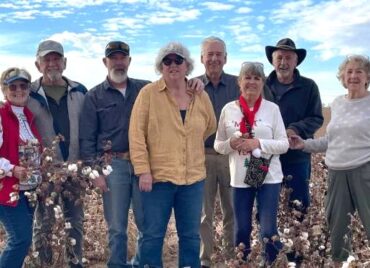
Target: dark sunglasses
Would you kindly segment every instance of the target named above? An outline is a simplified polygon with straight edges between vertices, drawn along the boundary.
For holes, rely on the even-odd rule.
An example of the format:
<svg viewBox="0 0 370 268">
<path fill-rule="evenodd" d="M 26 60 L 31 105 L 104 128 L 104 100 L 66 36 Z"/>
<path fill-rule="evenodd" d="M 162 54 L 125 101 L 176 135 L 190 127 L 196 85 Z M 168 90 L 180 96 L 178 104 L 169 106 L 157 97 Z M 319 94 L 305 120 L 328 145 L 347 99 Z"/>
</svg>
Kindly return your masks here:
<svg viewBox="0 0 370 268">
<path fill-rule="evenodd" d="M 176 56 L 176 58 L 173 58 L 165 57 L 162 61 L 164 65 L 169 66 L 174 62 L 176 65 L 180 65 L 184 62 L 184 58 L 180 57 L 181 56 Z"/>
<path fill-rule="evenodd" d="M 19 84 L 12 84 L 8 85 L 9 90 L 13 92 L 14 92 L 18 89 L 16 88 L 20 88 L 23 92 L 24 91 L 28 90 L 29 86 L 27 83 L 23 83 Z"/>
</svg>

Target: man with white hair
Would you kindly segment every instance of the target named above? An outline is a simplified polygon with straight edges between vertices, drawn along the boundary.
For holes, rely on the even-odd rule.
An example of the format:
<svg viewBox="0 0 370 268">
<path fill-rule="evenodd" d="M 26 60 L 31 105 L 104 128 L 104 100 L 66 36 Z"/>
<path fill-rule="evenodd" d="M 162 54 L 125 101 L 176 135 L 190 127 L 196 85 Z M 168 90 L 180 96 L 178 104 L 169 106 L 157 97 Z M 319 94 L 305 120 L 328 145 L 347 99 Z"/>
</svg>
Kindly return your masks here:
<svg viewBox="0 0 370 268">
<path fill-rule="evenodd" d="M 203 203 L 203 212 L 200 231 L 202 241 L 200 254 L 202 267 L 211 267 L 211 256 L 213 252 L 214 239 L 213 228 L 213 223 L 216 197 L 219 193 L 221 207 L 223 215 L 223 246 L 225 250 L 226 259 L 232 258 L 234 246 L 233 237 L 233 227 L 234 223 L 230 181 L 229 161 L 227 155 L 218 154 L 213 147 L 214 145 L 215 135 L 211 135 L 205 143 L 207 178 L 205 181 L 205 185 Z M 205 85 L 205 89 L 209 96 L 213 106 L 217 121 L 218 121 L 223 107 L 229 102 L 238 99 L 240 92 L 236 76 L 225 73 L 223 68 L 227 61 L 227 54 L 225 42 L 220 38 L 211 36 L 204 39 L 201 46 L 201 61 L 205 67 L 205 74 L 199 77 Z"/>
<path fill-rule="evenodd" d="M 43 146 L 51 148 L 52 143 L 57 135 L 61 135 L 65 138 L 60 141 L 57 151 L 57 157 L 59 161 L 75 161 L 79 159 L 79 117 L 84 97 L 87 90 L 82 84 L 73 81 L 63 76 L 67 61 L 64 55 L 64 50 L 62 45 L 58 42 L 51 40 L 46 40 L 39 44 L 37 51 L 35 64 L 42 76 L 31 84 L 31 91 L 28 103 L 28 107 L 34 115 L 37 128 L 40 134 Z M 83 206 L 82 202 L 78 203 L 62 195 L 64 214 L 66 222 L 70 222 L 72 227 L 68 232 L 68 236 L 76 241 L 76 243 L 68 254 L 69 267 L 82 267 L 83 227 Z M 34 239 L 35 248 L 39 253 L 40 261 L 46 265 L 50 265 L 52 261 L 52 252 L 48 235 L 50 234 L 53 222 L 44 218 L 47 217 L 46 209 L 50 209 L 50 207 L 46 207 L 45 202 L 39 202 L 35 212 Z M 74 196 L 79 197 L 81 188 L 78 182 L 68 178 L 65 183 Z"/>
<path fill-rule="evenodd" d="M 265 50 L 268 61 L 273 65 L 274 69 L 268 77 L 265 83 L 264 94 L 265 98 L 276 103 L 279 106 L 286 130 L 288 138 L 293 135 L 298 135 L 304 139 L 313 138 L 314 133 L 320 128 L 323 123 L 322 107 L 319 90 L 317 85 L 313 80 L 301 75 L 296 67 L 302 63 L 306 56 L 306 50 L 302 48 L 297 49 L 294 42 L 289 38 L 283 38 L 274 46 L 266 46 Z M 285 180 L 284 186 L 293 189 L 289 197 L 290 205 L 303 213 L 299 220 L 303 220 L 304 216 L 310 204 L 309 183 L 311 170 L 311 158 L 309 153 L 298 150 L 290 150 L 285 154 L 280 155 L 280 159 Z M 288 254 L 289 260 L 299 262 L 301 261 L 301 257 L 296 257 L 294 251 Z"/>
</svg>

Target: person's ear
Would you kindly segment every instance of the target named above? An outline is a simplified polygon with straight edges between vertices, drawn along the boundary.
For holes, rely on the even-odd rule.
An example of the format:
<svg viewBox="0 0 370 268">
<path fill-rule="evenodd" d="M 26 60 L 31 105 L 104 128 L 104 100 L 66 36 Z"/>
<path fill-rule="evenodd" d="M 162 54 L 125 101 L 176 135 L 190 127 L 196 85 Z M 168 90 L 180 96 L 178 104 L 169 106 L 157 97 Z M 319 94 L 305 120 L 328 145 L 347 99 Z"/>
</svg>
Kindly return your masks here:
<svg viewBox="0 0 370 268">
<path fill-rule="evenodd" d="M 36 59 L 35 64 L 35 65 L 38 71 L 41 72 L 40 66 L 38 61 Z"/>
</svg>

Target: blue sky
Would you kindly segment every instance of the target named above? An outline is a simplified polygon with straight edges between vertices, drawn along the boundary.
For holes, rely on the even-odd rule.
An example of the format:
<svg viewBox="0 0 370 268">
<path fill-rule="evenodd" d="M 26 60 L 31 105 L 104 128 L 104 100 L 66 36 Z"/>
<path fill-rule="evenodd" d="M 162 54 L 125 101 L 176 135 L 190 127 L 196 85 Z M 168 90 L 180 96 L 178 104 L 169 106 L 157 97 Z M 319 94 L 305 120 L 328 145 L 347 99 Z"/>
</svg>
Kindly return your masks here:
<svg viewBox="0 0 370 268">
<path fill-rule="evenodd" d="M 273 70 L 265 57 L 264 46 L 275 45 L 280 38 L 291 37 L 296 43 L 297 47 L 307 49 L 308 55 L 306 60 L 298 67 L 302 74 L 315 80 L 319 86 L 323 102 L 328 105 L 335 96 L 346 93 L 336 78 L 337 67 L 347 54 L 357 53 L 370 55 L 370 6 L 367 0 L 349 0 L 327 1 L 310 0 L 258 1 L 233 0 L 215 1 L 183 0 L 174 1 L 168 0 L 159 1 L 149 0 L 9 0 L 0 2 L 0 71 L 12 66 L 25 67 L 35 79 L 40 75 L 34 65 L 35 54 L 39 41 L 47 39 L 53 39 L 63 43 L 67 60 L 67 69 L 64 74 L 68 77 L 85 84 L 88 89 L 101 82 L 106 77 L 106 70 L 102 62 L 105 44 L 112 40 L 122 40 L 130 44 L 132 60 L 129 72 L 130 77 L 154 80 L 159 77 L 154 71 L 154 60 L 159 48 L 171 41 L 180 41 L 188 47 L 196 63 L 191 77 L 204 73 L 204 68 L 200 61 L 200 44 L 203 38 L 213 35 L 223 38 L 227 44 L 228 61 L 224 68 L 226 72 L 237 74 L 243 61 L 260 61 L 264 63 L 266 75 Z"/>
</svg>

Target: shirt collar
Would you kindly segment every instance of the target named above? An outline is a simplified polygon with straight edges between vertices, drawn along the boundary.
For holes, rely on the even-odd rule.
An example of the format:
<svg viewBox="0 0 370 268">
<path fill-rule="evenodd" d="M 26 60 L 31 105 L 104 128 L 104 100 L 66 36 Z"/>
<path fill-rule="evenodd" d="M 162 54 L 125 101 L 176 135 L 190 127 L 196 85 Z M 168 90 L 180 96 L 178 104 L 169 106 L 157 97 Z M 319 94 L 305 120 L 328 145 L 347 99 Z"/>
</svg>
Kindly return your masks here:
<svg viewBox="0 0 370 268">
<path fill-rule="evenodd" d="M 111 86 L 110 82 L 109 81 L 107 76 L 103 83 L 103 86 L 105 90 L 112 89 L 117 90 L 115 87 Z M 127 79 L 127 83 L 126 90 L 129 86 L 129 80 L 130 80 L 128 76 Z"/>
<path fill-rule="evenodd" d="M 158 81 L 158 86 L 159 84 L 158 88 L 160 92 L 165 90 L 167 88 L 166 85 L 165 81 L 163 77 L 161 77 Z"/>
<path fill-rule="evenodd" d="M 225 85 L 227 84 L 225 80 L 226 80 L 226 77 L 224 71 L 222 71 L 220 80 L 219 84 Z M 211 83 L 209 79 L 205 73 L 204 75 L 204 82 L 205 86 L 209 84 L 210 83 Z"/>
<path fill-rule="evenodd" d="M 165 81 L 163 77 L 161 77 L 158 81 L 158 89 L 160 92 L 166 90 L 167 88 Z M 188 81 L 188 80 L 189 79 L 185 78 L 187 84 Z"/>
</svg>

